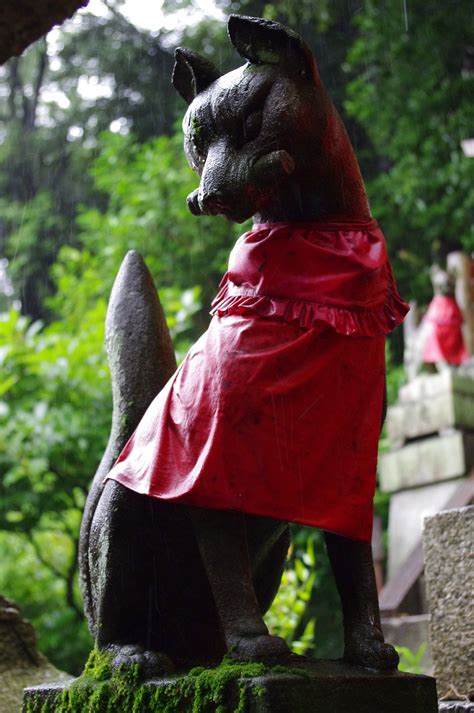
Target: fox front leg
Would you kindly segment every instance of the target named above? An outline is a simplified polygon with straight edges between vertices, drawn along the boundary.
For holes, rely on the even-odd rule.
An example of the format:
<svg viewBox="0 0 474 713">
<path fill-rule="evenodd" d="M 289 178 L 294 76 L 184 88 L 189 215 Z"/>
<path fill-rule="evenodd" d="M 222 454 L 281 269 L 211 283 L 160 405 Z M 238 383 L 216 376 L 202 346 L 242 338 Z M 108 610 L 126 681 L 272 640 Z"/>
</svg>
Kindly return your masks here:
<svg viewBox="0 0 474 713">
<path fill-rule="evenodd" d="M 398 654 L 393 646 L 385 643 L 381 626 L 378 600 L 372 554 L 371 544 L 354 541 L 336 534 L 325 532 L 326 545 L 342 606 L 344 629 L 344 658 L 351 663 L 375 670 L 396 670 L 399 660 Z"/>
<path fill-rule="evenodd" d="M 290 651 L 284 640 L 279 637 L 270 635 L 264 622 L 253 584 L 248 548 L 245 518 L 243 514 L 196 508 L 189 508 L 200 552 L 213 594 L 230 657 L 240 661 L 255 661 L 276 662 L 285 660 L 290 656 Z"/>
</svg>

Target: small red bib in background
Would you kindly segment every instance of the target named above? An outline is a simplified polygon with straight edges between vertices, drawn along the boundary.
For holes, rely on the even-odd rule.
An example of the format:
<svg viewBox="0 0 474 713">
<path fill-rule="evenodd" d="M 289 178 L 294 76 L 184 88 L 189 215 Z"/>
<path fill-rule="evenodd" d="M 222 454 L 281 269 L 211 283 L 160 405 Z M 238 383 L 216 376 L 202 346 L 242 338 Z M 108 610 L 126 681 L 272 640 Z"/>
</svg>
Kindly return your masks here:
<svg viewBox="0 0 474 713">
<path fill-rule="evenodd" d="M 426 336 L 423 345 L 422 358 L 425 363 L 435 363 L 441 361 L 454 365 L 460 365 L 468 359 L 468 355 L 462 332 L 462 326 L 463 318 L 462 313 L 455 299 L 451 296 L 435 294 L 422 321 Z"/>
</svg>

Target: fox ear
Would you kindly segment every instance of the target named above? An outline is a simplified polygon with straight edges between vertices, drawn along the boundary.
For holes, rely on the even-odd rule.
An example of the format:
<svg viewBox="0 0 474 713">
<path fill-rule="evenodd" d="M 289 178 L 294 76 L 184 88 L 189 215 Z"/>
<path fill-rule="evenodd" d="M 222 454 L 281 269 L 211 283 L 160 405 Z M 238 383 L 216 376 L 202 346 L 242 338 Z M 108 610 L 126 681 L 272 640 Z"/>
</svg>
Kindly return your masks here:
<svg viewBox="0 0 474 713">
<path fill-rule="evenodd" d="M 172 75 L 172 83 L 175 88 L 189 105 L 197 95 L 205 89 L 220 76 L 219 71 L 211 62 L 194 51 L 183 48 L 177 48 L 175 51 L 175 63 Z"/>
<path fill-rule="evenodd" d="M 295 32 L 279 23 L 258 18 L 236 15 L 230 15 L 228 23 L 228 32 L 231 43 L 242 57 L 255 64 L 279 64 L 294 69 L 307 78 L 317 83 L 319 82 L 317 70 L 313 54 L 302 38 Z"/>
</svg>

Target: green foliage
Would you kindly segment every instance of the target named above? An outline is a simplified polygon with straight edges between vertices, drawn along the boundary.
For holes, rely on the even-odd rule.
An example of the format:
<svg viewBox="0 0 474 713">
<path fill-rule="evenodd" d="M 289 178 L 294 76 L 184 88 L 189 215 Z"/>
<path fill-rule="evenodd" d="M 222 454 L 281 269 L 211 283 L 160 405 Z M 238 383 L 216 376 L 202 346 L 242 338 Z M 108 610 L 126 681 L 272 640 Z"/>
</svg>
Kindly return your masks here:
<svg viewBox="0 0 474 713">
<path fill-rule="evenodd" d="M 198 218 L 191 216 L 186 205 L 186 197 L 196 186 L 197 179 L 187 164 L 183 154 L 181 132 L 172 137 L 162 136 L 142 145 L 135 143 L 132 137 L 108 134 L 102 136 L 100 153 L 93 165 L 92 170 L 96 188 L 108 197 L 106 210 L 83 208 L 78 220 L 81 233 L 82 255 L 69 249 L 63 252 L 54 268 L 60 294 L 64 297 L 66 286 L 69 294 L 80 285 L 85 285 L 90 298 L 107 295 L 121 260 L 128 249 L 137 249 L 145 256 L 159 288 L 164 287 L 176 287 L 183 290 L 195 285 L 200 287 L 207 307 L 226 264 L 229 249 L 233 243 L 238 229 L 223 220 L 205 216 Z M 56 300 L 53 305 L 61 310 Z"/>
<path fill-rule="evenodd" d="M 461 0 L 450 6 L 449 13 L 442 4 L 428 4 L 420 0 L 414 0 L 405 4 L 365 0 L 362 11 L 354 18 L 359 36 L 348 52 L 346 69 L 350 72 L 351 80 L 347 88 L 346 110 L 364 127 L 373 146 L 372 153 L 378 155 L 372 180 L 367 185 L 373 211 L 385 230 L 394 261 L 397 278 L 406 296 L 427 300 L 431 293 L 428 270 L 432 258 L 454 249 L 472 250 L 474 245 L 474 161 L 463 155 L 460 142 L 471 137 L 474 123 L 474 72 L 465 65 L 464 49 L 472 44 L 472 7 L 469 0 Z"/>
<path fill-rule="evenodd" d="M 67 121 L 78 128 L 82 142 L 87 139 L 92 142 L 99 133 L 108 129 L 111 123 L 117 121 L 121 131 L 126 132 L 131 129 L 141 143 L 154 136 L 169 133 L 179 112 L 177 106 L 180 101 L 170 81 L 174 60 L 172 50 L 164 46 L 165 31 L 154 32 L 136 27 L 119 12 L 118 2 L 106 4 L 109 11 L 106 16 L 98 17 L 91 13 L 81 13 L 63 27 L 56 71 L 53 76 L 55 83 L 70 99 L 71 103 L 67 111 Z M 84 97 L 83 84 L 86 78 L 91 90 L 91 98 Z M 100 86 L 102 90 L 94 98 L 94 89 Z"/>
<path fill-rule="evenodd" d="M 325 545 L 323 532 L 310 527 L 293 525 L 292 530 L 293 551 L 290 560 L 290 568 L 292 559 L 301 560 L 305 568 L 308 568 L 312 584 L 309 597 L 292 634 L 290 640 L 303 641 L 307 654 L 323 658 L 339 658 L 342 654 L 343 642 L 342 619 L 340 603 L 331 567 Z M 309 647 L 310 637 L 304 634 L 313 633 L 311 645 Z"/>
<path fill-rule="evenodd" d="M 10 259 L 10 273 L 24 312 L 35 318 L 52 318 L 46 307 L 46 298 L 54 290 L 49 270 L 62 244 L 77 245 L 77 226 L 75 219 L 80 202 L 91 208 L 100 204 L 100 198 L 89 180 L 87 169 L 96 146 L 98 134 L 112 126 L 116 131 L 127 132 L 132 129 L 140 141 L 171 130 L 176 117 L 176 105 L 180 101 L 170 82 L 173 59 L 172 53 L 162 47 L 163 36 L 136 28 L 110 4 L 107 19 L 90 13 L 79 14 L 62 28 L 54 39 L 41 40 L 28 49 L 21 58 L 12 58 L 0 71 L 0 254 Z"/>
<path fill-rule="evenodd" d="M 89 482 L 105 447 L 110 421 L 110 402 L 108 376 L 102 347 L 105 304 L 99 302 L 94 309 L 83 317 L 82 332 L 72 333 L 54 323 L 44 329 L 13 311 L 0 317 L 0 358 L 2 378 L 0 384 L 0 469 L 2 473 L 2 495 L 0 513 L 0 526 L 2 542 L 2 566 L 0 570 L 0 590 L 25 604 L 25 614 L 39 625 L 41 647 L 58 666 L 74 671 L 80 667 L 89 646 L 89 640 L 83 622 L 76 581 L 78 530 Z M 61 647 L 65 631 L 71 634 L 71 646 L 67 652 Z"/>
<path fill-rule="evenodd" d="M 38 323 L 31 323 L 13 310 L 0 318 L 0 358 L 2 366 L 0 429 L 0 462 L 3 473 L 3 504 L 0 513 L 0 527 L 7 530 L 19 528 L 29 533 L 42 522 L 51 521 L 56 529 L 66 532 L 76 529 L 80 511 L 83 506 L 88 482 L 104 447 L 110 418 L 110 403 L 102 343 L 105 305 L 99 302 L 93 311 L 84 316 L 81 333 L 75 335 L 59 330 L 57 323 L 43 330 Z M 90 419 L 91 412 L 95 414 L 94 423 Z"/>
<path fill-rule="evenodd" d="M 22 615 L 34 623 L 38 638 L 38 646 L 40 651 L 61 670 L 74 674 L 79 674 L 93 644 L 83 615 L 79 608 L 80 600 L 75 576 L 73 582 L 74 607 L 69 606 L 67 601 L 70 564 L 75 564 L 72 539 L 61 532 L 48 531 L 34 534 L 35 543 L 34 547 L 30 538 L 20 533 L 0 532 L 0 549 L 2 556 L 0 571 L 0 591 L 21 603 Z"/>
<path fill-rule="evenodd" d="M 314 543 L 310 538 L 306 544 L 306 551 L 300 554 L 292 551 L 283 574 L 280 589 L 265 617 L 265 621 L 271 633 L 284 638 L 294 653 L 299 654 L 305 654 L 314 644 L 315 616 L 306 617 L 306 613 L 317 574 L 317 566 L 314 549 Z M 295 640 L 295 636 L 298 631 L 298 640 Z M 305 619 L 305 624 L 301 626 L 303 619 Z"/>
<path fill-rule="evenodd" d="M 403 646 L 396 647 L 398 653 L 400 657 L 399 671 L 417 674 L 423 673 L 423 668 L 422 663 L 426 650 L 426 643 L 422 643 L 416 652 L 413 652 L 410 648 Z"/>
</svg>

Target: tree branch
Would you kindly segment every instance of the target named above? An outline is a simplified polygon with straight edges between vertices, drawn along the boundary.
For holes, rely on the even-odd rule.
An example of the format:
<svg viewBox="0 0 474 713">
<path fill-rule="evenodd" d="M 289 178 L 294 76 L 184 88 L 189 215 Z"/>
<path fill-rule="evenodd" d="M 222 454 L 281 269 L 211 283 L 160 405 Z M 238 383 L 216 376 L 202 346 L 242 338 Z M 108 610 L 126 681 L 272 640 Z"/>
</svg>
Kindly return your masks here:
<svg viewBox="0 0 474 713">
<path fill-rule="evenodd" d="M 10 92 L 8 100 L 8 104 L 10 113 L 10 120 L 17 118 L 16 99 L 16 95 L 19 90 L 22 97 L 23 95 L 19 72 L 19 57 L 14 57 L 9 64 L 9 86 Z"/>
<path fill-rule="evenodd" d="M 83 614 L 80 608 L 77 604 L 74 597 L 74 578 L 76 573 L 78 557 L 79 542 L 78 538 L 74 539 L 73 555 L 66 576 L 66 601 L 68 605 L 75 613 L 78 618 L 81 618 Z"/>
<path fill-rule="evenodd" d="M 42 553 L 40 548 L 32 532 L 29 538 L 37 558 L 40 562 L 52 572 L 55 577 L 65 581 L 65 597 L 67 606 L 73 611 L 78 618 L 82 618 L 82 612 L 80 608 L 77 604 L 74 597 L 74 579 L 77 567 L 78 553 L 78 549 L 79 545 L 78 538 L 73 538 L 73 553 L 70 564 L 65 573 L 61 572 L 56 566 L 45 558 Z"/>
<path fill-rule="evenodd" d="M 47 42 L 45 37 L 41 42 L 41 51 L 38 60 L 37 70 L 33 88 L 33 95 L 29 104 L 28 114 L 27 114 L 25 126 L 28 130 L 32 130 L 35 126 L 38 103 L 41 89 L 48 64 Z"/>
<path fill-rule="evenodd" d="M 44 557 L 38 544 L 32 532 L 30 535 L 30 541 L 35 552 L 37 559 L 46 567 L 57 577 L 64 580 L 64 574 L 54 565 L 50 562 Z"/>
</svg>

